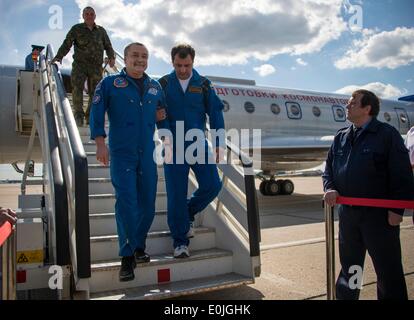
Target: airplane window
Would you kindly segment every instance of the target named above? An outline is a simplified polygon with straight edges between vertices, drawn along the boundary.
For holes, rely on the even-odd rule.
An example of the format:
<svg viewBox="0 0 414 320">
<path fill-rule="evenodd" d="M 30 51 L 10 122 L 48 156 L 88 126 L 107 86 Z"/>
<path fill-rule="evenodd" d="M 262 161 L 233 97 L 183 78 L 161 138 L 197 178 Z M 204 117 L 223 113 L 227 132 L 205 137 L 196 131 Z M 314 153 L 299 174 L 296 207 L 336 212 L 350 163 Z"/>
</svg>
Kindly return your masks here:
<svg viewBox="0 0 414 320">
<path fill-rule="evenodd" d="M 345 111 L 343 107 L 338 105 L 333 105 L 332 108 L 334 119 L 336 121 L 341 122 L 345 122 L 346 120 L 346 116 Z"/>
<path fill-rule="evenodd" d="M 224 100 L 222 100 L 224 106 L 223 111 L 224 112 L 228 112 L 230 108 L 230 106 L 228 102 Z"/>
<path fill-rule="evenodd" d="M 403 114 L 402 113 L 398 116 L 400 116 L 400 119 L 402 123 L 406 123 L 407 121 L 407 117 Z"/>
<path fill-rule="evenodd" d="M 272 103 L 274 104 L 271 104 L 270 108 L 272 113 L 276 115 L 278 115 L 280 112 L 281 111 L 279 105 Z"/>
<path fill-rule="evenodd" d="M 321 111 L 319 107 L 315 106 L 312 108 L 312 111 L 315 117 L 319 117 L 321 115 Z"/>
<path fill-rule="evenodd" d="M 391 120 L 391 116 L 388 112 L 384 112 L 384 119 L 388 122 L 392 121 Z"/>
<path fill-rule="evenodd" d="M 246 102 L 244 105 L 244 107 L 246 111 L 246 112 L 250 113 L 253 113 L 255 111 L 255 107 L 253 103 L 249 102 Z"/>
<path fill-rule="evenodd" d="M 300 119 L 302 118 L 302 114 L 301 109 L 299 104 L 294 102 L 287 102 L 285 103 L 289 119 Z"/>
</svg>

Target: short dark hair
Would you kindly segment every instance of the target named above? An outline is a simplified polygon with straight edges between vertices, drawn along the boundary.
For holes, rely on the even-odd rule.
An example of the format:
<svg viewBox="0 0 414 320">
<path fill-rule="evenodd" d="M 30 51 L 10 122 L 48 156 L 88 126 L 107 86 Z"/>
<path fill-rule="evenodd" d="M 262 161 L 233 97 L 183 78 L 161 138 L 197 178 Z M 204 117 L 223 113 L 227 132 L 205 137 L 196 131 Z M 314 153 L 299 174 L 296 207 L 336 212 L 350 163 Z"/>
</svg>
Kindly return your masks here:
<svg viewBox="0 0 414 320">
<path fill-rule="evenodd" d="M 83 15 L 85 12 L 85 11 L 90 10 L 94 11 L 95 12 L 94 8 L 90 6 L 88 6 L 84 8 L 82 12 Z"/>
<path fill-rule="evenodd" d="M 141 46 L 145 47 L 145 45 L 141 43 L 137 42 L 135 42 L 128 44 L 124 49 L 124 58 L 126 57 L 128 53 L 130 48 L 135 45 Z"/>
<path fill-rule="evenodd" d="M 375 117 L 379 114 L 380 106 L 380 101 L 378 97 L 372 92 L 364 89 L 361 89 L 357 90 L 352 93 L 352 97 L 354 97 L 358 94 L 362 94 L 361 104 L 363 108 L 369 105 L 371 106 L 370 114 L 368 114 Z"/>
<path fill-rule="evenodd" d="M 179 58 L 184 59 L 185 59 L 189 54 L 194 62 L 195 55 L 195 51 L 193 47 L 192 47 L 188 44 L 178 44 L 172 48 L 171 53 L 172 62 L 174 61 L 174 57 L 178 54 Z"/>
</svg>

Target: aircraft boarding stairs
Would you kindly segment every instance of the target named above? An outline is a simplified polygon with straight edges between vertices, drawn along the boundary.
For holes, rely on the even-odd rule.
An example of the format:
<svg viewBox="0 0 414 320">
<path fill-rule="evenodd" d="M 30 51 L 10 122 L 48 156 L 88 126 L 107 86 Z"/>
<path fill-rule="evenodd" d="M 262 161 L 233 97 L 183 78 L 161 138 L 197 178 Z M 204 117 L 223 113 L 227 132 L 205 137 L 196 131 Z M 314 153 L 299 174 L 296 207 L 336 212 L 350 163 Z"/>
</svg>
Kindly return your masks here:
<svg viewBox="0 0 414 320">
<path fill-rule="evenodd" d="M 62 172 L 67 191 L 67 212 L 54 212 L 67 220 L 68 230 L 62 233 L 68 237 L 56 235 L 55 245 L 66 258 L 60 260 L 70 265 L 72 288 L 70 297 L 81 299 L 159 299 L 254 283 L 255 277 L 260 276 L 260 234 L 259 219 L 255 185 L 250 162 L 237 148 L 229 143 L 228 148 L 228 159 L 232 155 L 246 163 L 244 167 L 228 164 L 219 165 L 224 187 L 217 199 L 196 217 L 195 237 L 190 240 L 190 257 L 185 259 L 174 259 L 172 241 L 167 222 L 167 199 L 163 168 L 158 166 L 158 183 L 156 203 L 156 215 L 147 238 L 147 250 L 152 260 L 148 263 L 137 264 L 134 281 L 120 282 L 118 278 L 120 263 L 114 208 L 115 196 L 110 177 L 109 166 L 103 166 L 96 161 L 96 145 L 89 137 L 90 132 L 87 126 L 77 128 L 70 109 L 71 96 L 65 92 L 61 75 L 55 66 L 49 67 L 44 62 L 43 67 L 48 70 L 51 91 L 51 101 L 55 112 Z M 189 195 L 196 189 L 196 181 L 194 175 L 190 175 Z M 49 45 L 45 57 L 50 61 L 53 56 L 53 49 Z M 55 261 L 49 261 L 48 264 L 60 264 Z M 62 240 L 65 244 L 59 245 Z"/>
</svg>

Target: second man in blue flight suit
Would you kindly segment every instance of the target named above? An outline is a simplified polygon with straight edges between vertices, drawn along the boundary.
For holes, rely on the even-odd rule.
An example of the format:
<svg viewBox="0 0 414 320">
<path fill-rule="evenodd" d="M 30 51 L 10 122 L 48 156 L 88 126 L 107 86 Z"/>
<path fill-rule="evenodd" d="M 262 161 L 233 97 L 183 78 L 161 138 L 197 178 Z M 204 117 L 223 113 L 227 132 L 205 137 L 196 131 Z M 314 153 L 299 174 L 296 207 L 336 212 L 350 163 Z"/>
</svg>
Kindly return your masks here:
<svg viewBox="0 0 414 320">
<path fill-rule="evenodd" d="M 107 166 L 111 155 L 110 168 L 111 178 L 116 194 L 115 212 L 120 250 L 118 254 L 122 257 L 119 277 L 120 281 L 134 280 L 134 269 L 137 262 L 149 262 L 151 257 L 145 252 L 146 238 L 155 214 L 155 205 L 157 185 L 157 168 L 153 156 L 155 145 L 153 138 L 156 121 L 156 111 L 158 107 L 165 107 L 164 94 L 158 82 L 150 78 L 145 72 L 148 60 L 148 50 L 142 43 L 130 43 L 124 50 L 125 68 L 120 73 L 106 77 L 98 84 L 93 99 L 90 124 L 91 132 L 91 138 L 96 141 L 97 151 L 96 156 L 98 161 Z M 109 152 L 103 139 L 107 136 L 104 129 L 105 118 L 105 113 L 109 114 Z M 165 120 L 157 124 L 160 128 L 169 128 Z"/>
<path fill-rule="evenodd" d="M 193 67 L 195 51 L 190 45 L 182 44 L 172 48 L 171 55 L 174 71 L 159 80 L 164 90 L 167 104 L 167 116 L 174 140 L 174 147 L 173 164 L 164 164 L 168 202 L 168 222 L 174 243 L 174 257 L 179 258 L 189 257 L 189 238 L 194 236 L 193 224 L 195 215 L 204 209 L 219 193 L 222 185 L 218 173 L 216 163 L 222 159 L 225 145 L 224 134 L 223 104 L 213 89 L 209 80 L 199 75 Z M 184 135 L 198 130 L 203 136 L 205 129 L 206 115 L 208 115 L 211 129 L 221 130 L 221 135 L 215 139 L 214 144 L 215 156 L 213 160 L 205 138 L 197 140 L 204 152 L 203 161 L 192 162 L 184 156 L 194 140 L 184 142 Z M 198 189 L 187 200 L 188 178 L 190 167 L 195 174 L 198 184 Z M 184 148 L 179 148 L 180 144 L 184 144 Z"/>
</svg>

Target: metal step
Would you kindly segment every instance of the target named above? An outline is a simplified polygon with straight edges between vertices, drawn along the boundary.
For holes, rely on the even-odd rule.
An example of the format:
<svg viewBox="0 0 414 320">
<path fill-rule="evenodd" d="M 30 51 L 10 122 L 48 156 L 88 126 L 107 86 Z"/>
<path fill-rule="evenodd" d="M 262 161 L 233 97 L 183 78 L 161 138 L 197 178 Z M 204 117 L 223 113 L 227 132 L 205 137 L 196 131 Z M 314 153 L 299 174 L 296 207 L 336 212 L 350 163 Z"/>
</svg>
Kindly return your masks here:
<svg viewBox="0 0 414 320">
<path fill-rule="evenodd" d="M 94 195 L 89 195 L 89 213 L 105 213 L 110 212 L 114 210 L 115 202 L 115 194 L 96 194 Z M 167 211 L 167 201 L 165 192 L 158 192 L 156 199 L 156 211 Z"/>
<path fill-rule="evenodd" d="M 196 294 L 221 289 L 231 288 L 254 283 L 254 279 L 234 273 L 225 274 L 209 277 L 181 281 L 156 284 L 147 286 L 121 290 L 108 291 L 97 293 L 92 293 L 90 297 L 93 300 L 142 300 L 163 299 L 172 298 L 185 295 Z"/>
<path fill-rule="evenodd" d="M 109 236 L 97 236 L 91 237 L 91 260 L 95 262 L 115 259 L 119 258 L 118 251 L 119 253 L 118 236 L 116 235 L 111 235 Z M 149 232 L 146 243 L 147 247 L 145 251 L 150 255 L 157 255 L 168 252 L 173 253 L 173 241 L 171 237 L 171 233 L 168 231 Z M 191 239 L 189 249 L 191 255 L 191 250 L 201 250 L 215 247 L 215 228 L 200 227 L 195 229 L 195 237 Z"/>
<path fill-rule="evenodd" d="M 88 164 L 88 177 L 91 178 L 110 178 L 110 173 L 109 166 L 104 166 L 100 164 Z"/>
<path fill-rule="evenodd" d="M 220 249 L 214 248 L 213 249 L 194 251 L 190 252 L 191 257 L 183 259 L 175 259 L 171 253 L 151 257 L 151 262 L 142 264 L 138 264 L 135 270 L 135 279 L 127 282 L 120 282 L 118 278 L 120 264 L 120 260 L 96 263 L 92 264 L 91 269 L 92 273 L 89 281 L 91 293 L 106 292 L 112 290 L 131 288 L 153 285 L 159 282 L 159 277 L 160 273 L 169 274 L 170 278 L 170 283 L 193 279 L 206 278 L 231 273 L 232 271 L 232 252 Z"/>
<path fill-rule="evenodd" d="M 90 178 L 89 181 L 89 194 L 110 194 L 114 193 L 114 189 L 110 178 Z M 164 177 L 158 177 L 157 188 L 157 192 L 166 192 Z"/>
<path fill-rule="evenodd" d="M 112 235 L 117 234 L 117 230 L 115 217 L 115 213 L 99 213 L 95 214 L 90 214 L 90 232 L 91 236 L 99 236 Z M 151 226 L 151 231 L 162 231 L 168 229 L 167 220 L 167 211 L 160 211 L 155 214 L 154 220 Z"/>
</svg>

